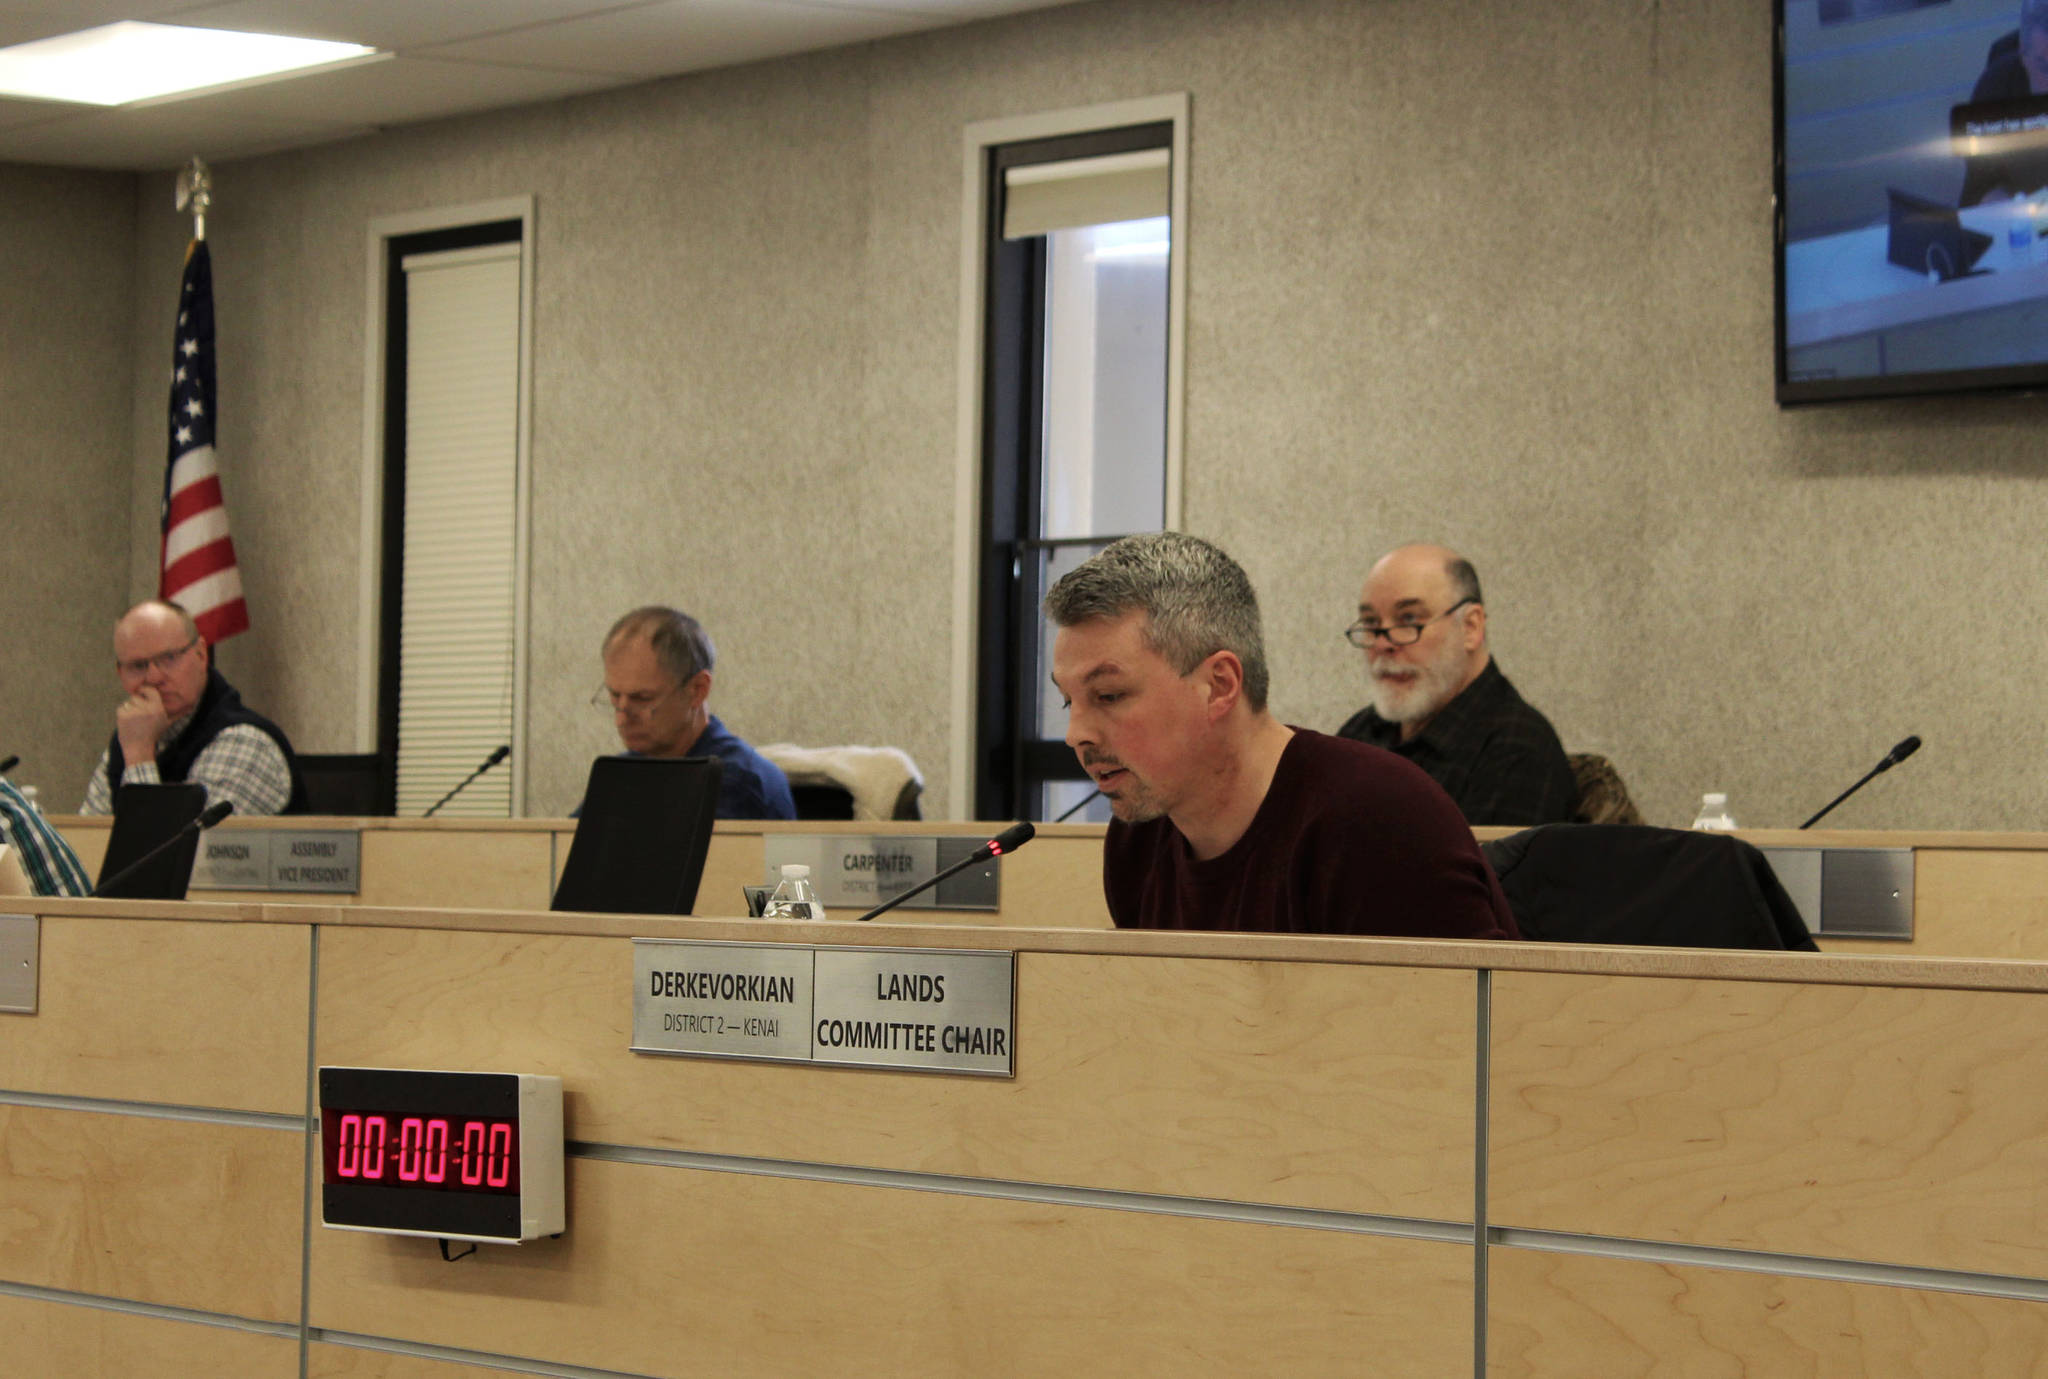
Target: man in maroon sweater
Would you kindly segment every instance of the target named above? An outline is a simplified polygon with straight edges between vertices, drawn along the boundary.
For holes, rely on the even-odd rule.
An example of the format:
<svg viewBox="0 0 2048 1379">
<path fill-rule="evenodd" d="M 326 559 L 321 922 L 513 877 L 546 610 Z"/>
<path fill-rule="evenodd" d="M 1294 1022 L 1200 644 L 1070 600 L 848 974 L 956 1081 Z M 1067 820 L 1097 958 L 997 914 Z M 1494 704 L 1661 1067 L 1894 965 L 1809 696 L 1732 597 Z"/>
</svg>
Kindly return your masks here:
<svg viewBox="0 0 2048 1379">
<path fill-rule="evenodd" d="M 1181 533 L 1161 533 L 1121 539 L 1058 581 L 1045 603 L 1057 627 L 1052 678 L 1070 707 L 1067 740 L 1113 808 L 1103 856 L 1107 906 L 1118 926 L 1363 934 L 1439 938 L 1519 938 L 1503 894 L 1455 804 L 1419 768 L 1384 750 L 1281 724 L 1266 711 L 1267 675 L 1257 601 L 1245 572 L 1217 547 Z"/>
</svg>

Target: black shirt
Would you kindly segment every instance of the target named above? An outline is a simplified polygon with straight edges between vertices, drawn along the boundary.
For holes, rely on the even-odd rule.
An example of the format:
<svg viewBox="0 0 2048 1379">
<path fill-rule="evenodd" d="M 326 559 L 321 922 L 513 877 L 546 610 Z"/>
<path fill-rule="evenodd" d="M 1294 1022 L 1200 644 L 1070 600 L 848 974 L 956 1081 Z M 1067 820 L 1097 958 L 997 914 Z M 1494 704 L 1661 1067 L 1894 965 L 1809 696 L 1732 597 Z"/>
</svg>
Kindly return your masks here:
<svg viewBox="0 0 2048 1379">
<path fill-rule="evenodd" d="M 1401 725 L 1384 721 L 1370 705 L 1345 723 L 1336 735 L 1387 749 L 1417 764 L 1449 794 L 1472 826 L 1518 826 L 1576 821 L 1578 790 L 1560 740 L 1547 719 L 1523 699 L 1491 659 L 1477 679 L 1441 709 L 1420 734 L 1405 743 L 1400 740 Z"/>
</svg>

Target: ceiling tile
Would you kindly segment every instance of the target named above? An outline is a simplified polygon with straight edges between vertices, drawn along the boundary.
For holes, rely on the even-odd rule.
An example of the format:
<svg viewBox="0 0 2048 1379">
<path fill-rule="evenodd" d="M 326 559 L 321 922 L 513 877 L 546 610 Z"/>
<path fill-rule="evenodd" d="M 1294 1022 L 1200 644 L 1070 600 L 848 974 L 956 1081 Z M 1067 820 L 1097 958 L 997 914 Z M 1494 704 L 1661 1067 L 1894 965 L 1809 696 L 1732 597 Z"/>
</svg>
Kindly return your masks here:
<svg viewBox="0 0 2048 1379">
<path fill-rule="evenodd" d="M 621 7 L 636 0 L 223 0 L 219 3 L 193 5 L 185 0 L 188 7 L 178 14 L 178 23 L 360 43 L 384 49 L 398 49 L 494 34 Z"/>
<path fill-rule="evenodd" d="M 731 65 L 885 37 L 927 26 L 914 16 L 870 10 L 841 10 L 774 0 L 665 0 L 656 4 L 551 24 L 489 38 L 445 44 L 431 54 L 648 77 Z"/>
<path fill-rule="evenodd" d="M 347 137 L 369 131 L 335 124 L 285 121 L 261 122 L 218 112 L 211 102 L 195 101 L 172 106 L 93 110 L 20 129 L 0 130 L 0 161 L 137 171 L 177 168 L 196 154 L 212 162 Z"/>
<path fill-rule="evenodd" d="M 0 97 L 0 129 L 17 128 L 41 123 L 84 112 L 78 104 L 6 97 Z"/>
<path fill-rule="evenodd" d="M 192 100 L 225 117 L 289 123 L 329 123 L 351 126 L 386 126 L 547 100 L 621 84 L 633 78 L 398 56 L 292 79 L 254 84 Z"/>
</svg>

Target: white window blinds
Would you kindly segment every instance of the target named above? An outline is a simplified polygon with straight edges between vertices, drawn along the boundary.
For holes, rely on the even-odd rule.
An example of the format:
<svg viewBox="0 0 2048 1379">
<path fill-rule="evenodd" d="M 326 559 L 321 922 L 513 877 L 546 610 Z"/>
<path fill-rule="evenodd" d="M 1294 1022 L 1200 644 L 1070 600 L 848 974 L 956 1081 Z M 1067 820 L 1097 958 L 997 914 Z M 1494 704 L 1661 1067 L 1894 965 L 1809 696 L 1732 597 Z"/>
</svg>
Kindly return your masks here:
<svg viewBox="0 0 2048 1379">
<path fill-rule="evenodd" d="M 1162 217 L 1170 212 L 1170 152 L 1165 147 L 1101 156 L 1011 167 L 1004 171 L 1004 238 L 1029 238 L 1068 228 Z"/>
<path fill-rule="evenodd" d="M 516 670 L 517 452 L 520 325 L 520 245 L 513 243 L 405 257 L 407 297 L 404 531 L 399 686 L 398 815 L 419 815 L 470 774 L 498 745 L 512 742 Z M 507 817 L 511 812 L 512 773 L 501 766 L 476 781 L 440 811 L 440 817 Z"/>
</svg>

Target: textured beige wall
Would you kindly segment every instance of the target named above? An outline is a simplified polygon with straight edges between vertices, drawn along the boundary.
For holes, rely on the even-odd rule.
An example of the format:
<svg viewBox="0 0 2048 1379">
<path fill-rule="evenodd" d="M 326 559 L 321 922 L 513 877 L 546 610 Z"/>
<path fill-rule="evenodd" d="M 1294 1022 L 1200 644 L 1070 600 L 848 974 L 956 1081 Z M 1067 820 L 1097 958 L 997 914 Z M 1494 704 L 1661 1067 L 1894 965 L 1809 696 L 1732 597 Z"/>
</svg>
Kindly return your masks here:
<svg viewBox="0 0 2048 1379">
<path fill-rule="evenodd" d="M 1372 555 L 1404 538 L 1446 539 L 1480 565 L 1502 664 L 1574 747 L 1611 753 L 1654 822 L 1684 823 L 1703 788 L 1725 788 L 1746 826 L 1795 824 L 1911 730 L 1928 749 L 1836 816 L 1845 827 L 2041 827 L 2044 651 L 2030 608 L 2043 581 L 2047 407 L 2037 399 L 1970 398 L 1782 412 L 1771 403 L 1769 8 L 1745 0 L 1516 6 L 1421 0 L 1103 0 L 1037 14 L 222 166 L 213 223 L 223 343 L 221 446 L 257 631 L 227 648 L 228 669 L 311 750 L 347 750 L 352 729 L 365 224 L 375 216 L 529 192 L 537 197 L 531 807 L 563 808 L 609 732 L 585 707 L 601 628 L 630 602 L 671 599 L 702 615 L 722 646 L 716 708 L 753 740 L 894 741 L 916 755 L 946 813 L 960 127 L 967 122 L 1179 90 L 1192 93 L 1185 524 L 1237 552 L 1265 596 L 1279 713 L 1327 729 L 1362 702 L 1357 660 L 1338 639 Z M 143 580 L 154 551 L 155 386 L 182 234 L 165 178 L 147 178 L 136 261 L 134 547 Z"/>
<path fill-rule="evenodd" d="M 129 549 L 119 536 L 130 471 L 129 401 L 137 386 L 127 361 L 132 291 L 130 265 L 135 235 L 135 178 L 0 165 L 0 417 L 6 440 L 0 464 L 0 753 L 24 758 L 9 778 L 38 788 L 45 808 L 68 813 L 79 804 L 93 761 L 108 739 L 118 693 L 109 638 L 129 581 Z"/>
</svg>

